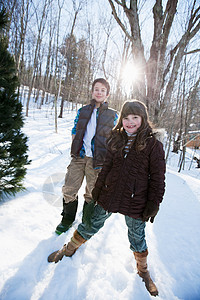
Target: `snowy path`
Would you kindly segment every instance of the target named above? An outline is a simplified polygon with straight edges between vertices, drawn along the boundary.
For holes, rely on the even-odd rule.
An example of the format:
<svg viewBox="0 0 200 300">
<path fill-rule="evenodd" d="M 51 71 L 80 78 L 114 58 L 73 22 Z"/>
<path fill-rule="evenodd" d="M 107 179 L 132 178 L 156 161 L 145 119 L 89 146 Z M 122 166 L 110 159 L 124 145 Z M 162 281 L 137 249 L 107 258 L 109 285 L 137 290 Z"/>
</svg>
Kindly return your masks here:
<svg viewBox="0 0 200 300">
<path fill-rule="evenodd" d="M 53 121 L 49 118 L 43 118 L 36 113 L 27 119 L 24 131 L 29 137 L 30 158 L 33 162 L 28 168 L 28 172 L 25 183 L 27 188 L 26 192 L 20 193 L 11 199 L 0 204 L 0 238 L 1 242 L 0 259 L 0 300 L 56 300 L 138 300 L 155 299 L 148 294 L 143 283 L 136 273 L 136 268 L 134 258 L 129 246 L 127 235 L 127 230 L 123 216 L 118 214 L 112 215 L 100 232 L 78 250 L 72 258 L 65 258 L 57 264 L 48 264 L 47 259 L 48 254 L 62 246 L 70 238 L 81 219 L 81 210 L 83 203 L 84 184 L 79 193 L 79 203 L 77 219 L 73 227 L 67 233 L 57 237 L 54 230 L 60 220 L 62 179 L 70 159 L 69 152 L 71 140 L 70 131 L 73 123 L 74 113 L 67 114 L 65 119 L 59 121 L 59 134 L 53 133 Z M 159 290 L 159 295 L 156 299 L 169 300 L 195 300 L 200 299 L 200 261 L 198 256 L 200 231 L 200 180 L 198 170 L 179 173 L 172 167 L 168 167 L 166 177 L 166 194 L 158 215 L 155 220 L 154 224 L 148 223 L 146 229 L 149 252 L 148 260 L 150 272 Z M 51 196 L 43 193 L 44 183 L 48 178 L 52 178 L 56 194 L 60 193 L 60 197 L 55 203 L 51 203 Z M 60 178 L 56 183 L 53 174 Z"/>
</svg>

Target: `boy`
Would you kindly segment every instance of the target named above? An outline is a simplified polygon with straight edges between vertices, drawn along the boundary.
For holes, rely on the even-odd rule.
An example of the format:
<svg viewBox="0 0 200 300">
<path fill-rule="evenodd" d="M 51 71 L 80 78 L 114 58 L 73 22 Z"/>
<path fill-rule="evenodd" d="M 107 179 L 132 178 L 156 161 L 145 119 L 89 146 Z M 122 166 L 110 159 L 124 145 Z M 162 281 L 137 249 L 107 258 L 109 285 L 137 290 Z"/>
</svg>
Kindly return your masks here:
<svg viewBox="0 0 200 300">
<path fill-rule="evenodd" d="M 92 99 L 90 104 L 80 108 L 74 121 L 74 126 L 72 130 L 72 138 L 71 153 L 72 159 L 67 169 L 64 185 L 62 189 L 63 195 L 63 210 L 61 214 L 63 216 L 60 224 L 56 228 L 56 233 L 60 234 L 67 231 L 71 227 L 76 215 L 78 203 L 78 199 L 77 195 L 83 181 L 84 177 L 86 177 L 86 187 L 84 197 L 85 198 L 83 209 L 92 199 L 91 192 L 93 188 L 104 161 L 106 153 L 106 140 L 117 119 L 117 115 L 115 110 L 108 108 L 107 99 L 109 95 L 110 89 L 109 83 L 103 78 L 97 78 L 92 85 Z"/>
</svg>

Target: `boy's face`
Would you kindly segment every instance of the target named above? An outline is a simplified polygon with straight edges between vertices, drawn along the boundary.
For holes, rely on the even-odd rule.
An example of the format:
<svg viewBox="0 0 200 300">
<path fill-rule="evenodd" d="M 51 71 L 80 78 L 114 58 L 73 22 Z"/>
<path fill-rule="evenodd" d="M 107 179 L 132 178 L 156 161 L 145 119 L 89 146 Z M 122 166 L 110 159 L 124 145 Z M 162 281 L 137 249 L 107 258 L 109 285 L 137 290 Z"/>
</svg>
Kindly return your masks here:
<svg viewBox="0 0 200 300">
<path fill-rule="evenodd" d="M 105 102 L 109 95 L 107 95 L 107 89 L 102 83 L 98 82 L 96 82 L 93 89 L 92 94 L 92 100 L 93 98 L 96 102 L 96 107 L 99 107 L 101 103 Z"/>
</svg>

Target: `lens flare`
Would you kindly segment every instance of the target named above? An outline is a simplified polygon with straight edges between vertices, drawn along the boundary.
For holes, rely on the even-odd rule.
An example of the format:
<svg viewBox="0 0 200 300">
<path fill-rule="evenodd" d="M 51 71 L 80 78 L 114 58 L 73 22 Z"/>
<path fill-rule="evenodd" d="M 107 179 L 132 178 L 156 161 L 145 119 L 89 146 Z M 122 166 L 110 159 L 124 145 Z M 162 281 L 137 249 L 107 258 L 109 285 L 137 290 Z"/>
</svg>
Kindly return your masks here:
<svg viewBox="0 0 200 300">
<path fill-rule="evenodd" d="M 135 64 L 131 63 L 127 63 L 122 69 L 121 74 L 121 79 L 122 85 L 128 94 L 130 92 L 133 85 L 135 83 L 139 80 L 139 72 L 138 68 Z"/>
</svg>

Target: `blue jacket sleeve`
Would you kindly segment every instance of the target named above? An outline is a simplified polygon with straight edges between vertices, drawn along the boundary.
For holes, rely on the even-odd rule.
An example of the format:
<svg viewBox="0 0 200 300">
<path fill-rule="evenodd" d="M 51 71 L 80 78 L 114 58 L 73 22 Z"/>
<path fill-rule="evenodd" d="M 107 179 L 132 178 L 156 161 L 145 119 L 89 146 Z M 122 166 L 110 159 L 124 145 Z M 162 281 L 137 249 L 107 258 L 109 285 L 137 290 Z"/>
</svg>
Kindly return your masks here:
<svg viewBox="0 0 200 300">
<path fill-rule="evenodd" d="M 80 114 L 81 109 L 81 107 L 78 111 L 76 116 L 74 120 L 74 127 L 72 129 L 72 135 L 75 135 L 76 133 L 76 129 Z"/>
</svg>

